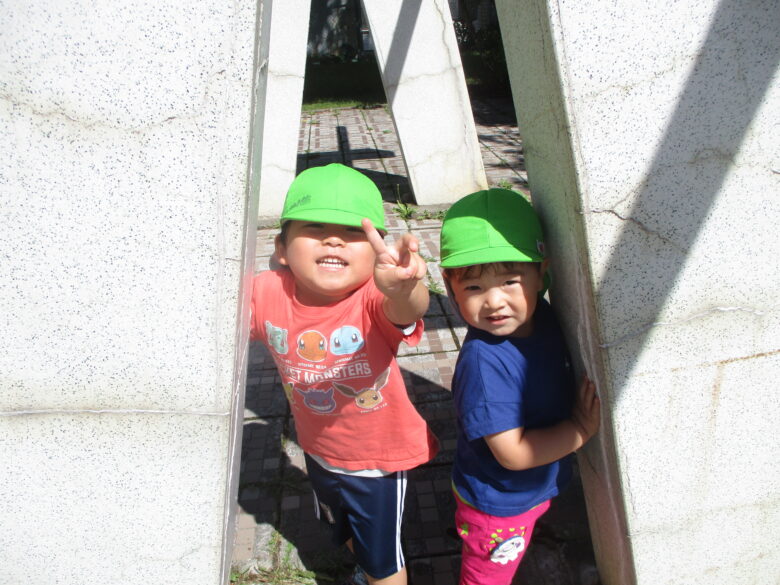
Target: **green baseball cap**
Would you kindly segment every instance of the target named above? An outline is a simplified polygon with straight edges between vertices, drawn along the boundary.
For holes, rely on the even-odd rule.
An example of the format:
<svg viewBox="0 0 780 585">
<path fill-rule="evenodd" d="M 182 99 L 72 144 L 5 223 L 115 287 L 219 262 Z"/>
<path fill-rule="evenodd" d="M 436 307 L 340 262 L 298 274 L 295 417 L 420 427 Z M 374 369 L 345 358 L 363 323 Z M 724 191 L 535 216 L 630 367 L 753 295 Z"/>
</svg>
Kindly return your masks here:
<svg viewBox="0 0 780 585">
<path fill-rule="evenodd" d="M 440 237 L 441 267 L 452 268 L 498 262 L 540 262 L 546 258 L 541 224 L 531 204 L 520 194 L 511 190 L 494 188 L 473 193 L 464 197 L 451 206 L 444 218 Z"/>
<path fill-rule="evenodd" d="M 303 171 L 293 180 L 287 194 L 281 216 L 281 223 L 291 220 L 310 221 L 360 227 L 362 218 L 368 218 L 377 230 L 386 232 L 381 193 L 371 179 L 356 170 L 341 164 L 334 163 L 325 166 L 313 167 Z"/>
</svg>

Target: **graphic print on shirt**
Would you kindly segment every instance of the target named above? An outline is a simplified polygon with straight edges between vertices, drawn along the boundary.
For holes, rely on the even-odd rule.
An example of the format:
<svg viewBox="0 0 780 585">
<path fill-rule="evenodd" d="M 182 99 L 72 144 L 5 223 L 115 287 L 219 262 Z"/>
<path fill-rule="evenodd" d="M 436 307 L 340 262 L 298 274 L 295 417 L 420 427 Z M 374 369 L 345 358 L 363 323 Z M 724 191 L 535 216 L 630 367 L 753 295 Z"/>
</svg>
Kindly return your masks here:
<svg viewBox="0 0 780 585">
<path fill-rule="evenodd" d="M 361 349 L 365 343 L 360 331 L 356 327 L 347 325 L 339 328 L 333 331 L 330 336 L 330 350 L 333 355 L 345 355 L 354 353 Z"/>
<path fill-rule="evenodd" d="M 277 327 L 268 321 L 265 321 L 266 335 L 268 340 L 268 344 L 272 347 L 275 352 L 282 355 L 287 354 L 288 350 L 287 335 L 287 330 L 280 327 Z"/>
<path fill-rule="evenodd" d="M 358 390 L 344 384 L 334 382 L 333 385 L 338 391 L 347 396 L 354 398 L 356 405 L 361 409 L 365 411 L 375 410 L 384 400 L 380 391 L 387 383 L 390 372 L 390 368 L 388 368 L 377 378 L 372 386 Z"/>
<path fill-rule="evenodd" d="M 327 357 L 327 342 L 325 337 L 319 332 L 315 330 L 309 330 L 300 334 L 297 341 L 297 354 L 302 358 L 310 362 L 321 362 Z"/>
<path fill-rule="evenodd" d="M 325 414 L 333 412 L 336 408 L 337 404 L 334 398 L 334 393 L 333 388 L 323 389 L 314 388 L 304 389 L 293 386 L 295 390 L 303 397 L 305 406 L 316 413 Z"/>
<path fill-rule="evenodd" d="M 361 413 L 371 412 L 388 406 L 380 390 L 387 384 L 390 372 L 389 368 L 374 379 L 361 329 L 352 325 L 342 325 L 331 331 L 328 337 L 316 329 L 308 329 L 298 334 L 295 342 L 296 352 L 289 352 L 288 339 L 290 335 L 287 329 L 265 321 L 268 343 L 282 379 L 282 385 L 285 395 L 293 410 L 302 408 L 319 415 L 339 415 L 343 406 L 350 406 L 353 400 Z M 349 397 L 349 402 L 338 399 L 339 395 Z M 295 340 L 296 331 L 291 334 Z"/>
</svg>

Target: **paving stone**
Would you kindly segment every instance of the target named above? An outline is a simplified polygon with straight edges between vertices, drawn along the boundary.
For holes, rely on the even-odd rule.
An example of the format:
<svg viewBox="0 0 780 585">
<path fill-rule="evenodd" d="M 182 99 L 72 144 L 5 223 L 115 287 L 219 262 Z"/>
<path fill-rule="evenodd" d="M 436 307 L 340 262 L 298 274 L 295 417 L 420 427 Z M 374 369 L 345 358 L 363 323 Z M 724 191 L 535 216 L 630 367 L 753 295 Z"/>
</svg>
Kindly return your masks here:
<svg viewBox="0 0 780 585">
<path fill-rule="evenodd" d="M 330 574 L 338 573 L 345 574 L 349 569 L 354 561 L 346 547 L 333 545 L 330 529 L 316 518 L 314 510 L 314 499 L 310 492 L 300 497 L 300 505 L 285 511 L 280 522 L 278 531 L 282 539 L 281 548 L 288 562 L 298 568 Z"/>
<path fill-rule="evenodd" d="M 274 526 L 279 524 L 278 518 L 274 523 L 262 522 L 258 524 L 255 530 L 255 540 L 253 549 L 253 553 L 255 562 L 255 567 L 261 569 L 273 569 L 275 565 L 275 560 L 278 555 L 279 540 L 277 537 L 277 532 Z"/>
<path fill-rule="evenodd" d="M 275 521 L 277 507 L 274 483 L 279 481 L 280 472 L 278 462 L 281 457 L 280 435 L 282 431 L 284 421 L 280 419 L 260 419 L 244 423 L 242 439 L 241 472 L 239 478 L 239 493 L 238 500 L 240 516 L 240 527 L 245 528 L 251 516 L 255 524 Z"/>
<path fill-rule="evenodd" d="M 284 468 L 284 476 L 288 482 L 291 478 L 299 479 L 306 477 L 306 468 L 303 450 L 298 443 L 294 424 L 291 416 L 289 426 L 289 437 L 284 440 L 283 448 L 283 452 L 285 456 Z"/>
<path fill-rule="evenodd" d="M 409 578 L 410 583 L 414 585 L 456 585 L 459 573 L 460 555 L 450 554 L 437 557 L 416 559 L 412 560 L 408 566 Z"/>
<path fill-rule="evenodd" d="M 238 535 L 233 546 L 233 556 L 232 556 L 234 563 L 245 561 L 254 561 L 254 542 L 247 543 L 239 540 Z M 252 533 L 254 536 L 254 531 Z"/>
<path fill-rule="evenodd" d="M 457 436 L 457 430 L 454 420 L 454 413 L 452 401 L 445 398 L 444 400 L 417 404 L 416 408 L 428 423 L 431 429 L 438 439 L 440 448 L 439 452 L 432 462 L 432 464 L 451 464 L 453 460 Z"/>
<path fill-rule="evenodd" d="M 406 386 L 411 398 L 414 403 L 428 402 L 449 399 L 449 395 L 454 365 L 457 355 L 456 350 L 432 354 L 399 356 L 398 361 Z"/>
<path fill-rule="evenodd" d="M 246 550 L 247 548 L 250 554 L 241 558 L 250 558 L 253 553 L 255 538 L 255 527 L 253 526 L 248 529 L 240 529 L 236 531 L 235 546 L 238 547 L 242 547 Z"/>
<path fill-rule="evenodd" d="M 267 370 L 274 371 L 275 369 L 275 365 L 269 352 L 262 343 L 256 342 L 251 342 L 249 348 L 249 353 L 248 358 L 249 366 L 248 371 L 254 374 Z"/>
<path fill-rule="evenodd" d="M 244 513 L 238 514 L 237 529 L 239 530 L 249 528 L 253 530 L 256 526 L 256 523 L 254 519 L 250 514 Z"/>
<path fill-rule="evenodd" d="M 273 362 L 260 342 L 252 342 L 250 346 L 250 364 L 247 371 L 247 378 L 244 411 L 245 420 L 257 417 L 278 417 L 285 416 L 289 409 L 287 399 L 282 388 L 281 380 L 275 369 L 271 369 Z M 262 357 L 256 356 L 256 352 L 262 353 Z M 254 364 L 253 359 L 257 360 Z"/>
<path fill-rule="evenodd" d="M 455 504 L 450 487 L 450 467 L 446 465 L 429 465 L 413 470 L 409 475 L 403 537 L 407 559 L 416 559 L 458 552 L 460 544 L 454 532 L 450 533 L 447 529 L 454 527 L 454 516 Z"/>
<path fill-rule="evenodd" d="M 418 355 L 451 351 L 456 351 L 459 347 L 453 337 L 447 320 L 445 316 L 428 316 L 426 315 L 423 320 L 424 324 L 424 331 L 423 336 L 419 343 L 415 346 L 409 346 L 402 343 L 399 348 L 398 356 L 405 356 Z"/>
<path fill-rule="evenodd" d="M 431 262 L 437 265 L 440 261 L 439 235 L 440 235 L 441 220 L 427 220 L 415 218 L 412 222 L 414 232 L 420 242 L 420 252 L 426 257 L 435 259 Z"/>
</svg>

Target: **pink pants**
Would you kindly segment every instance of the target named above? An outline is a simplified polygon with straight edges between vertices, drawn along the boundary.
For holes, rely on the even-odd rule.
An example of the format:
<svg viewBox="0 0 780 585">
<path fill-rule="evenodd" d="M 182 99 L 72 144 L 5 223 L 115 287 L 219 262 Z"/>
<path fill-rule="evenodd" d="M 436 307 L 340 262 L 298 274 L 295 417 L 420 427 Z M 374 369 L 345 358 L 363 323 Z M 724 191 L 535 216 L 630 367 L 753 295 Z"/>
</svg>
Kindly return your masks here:
<svg viewBox="0 0 780 585">
<path fill-rule="evenodd" d="M 463 542 L 460 581 L 460 585 L 510 585 L 516 571 L 530 542 L 535 523 L 550 507 L 549 500 L 520 515 L 508 517 L 500 517 L 486 514 L 464 503 L 456 496 L 456 528 Z"/>
</svg>

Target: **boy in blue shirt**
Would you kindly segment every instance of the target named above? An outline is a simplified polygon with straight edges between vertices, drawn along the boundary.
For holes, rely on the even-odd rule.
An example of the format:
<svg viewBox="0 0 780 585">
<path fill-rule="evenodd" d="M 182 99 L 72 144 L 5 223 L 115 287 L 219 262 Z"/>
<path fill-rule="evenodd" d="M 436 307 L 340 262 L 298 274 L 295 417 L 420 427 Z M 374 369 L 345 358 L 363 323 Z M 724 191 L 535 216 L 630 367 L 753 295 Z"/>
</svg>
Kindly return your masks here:
<svg viewBox="0 0 780 585">
<path fill-rule="evenodd" d="M 567 350 L 553 311 L 544 299 L 549 261 L 545 256 L 542 230 L 534 210 L 522 195 L 506 189 L 492 189 L 470 194 L 454 204 L 446 214 L 441 231 L 441 264 L 449 292 L 469 328 L 456 365 L 452 387 L 458 426 L 458 439 L 453 471 L 453 487 L 456 499 L 456 528 L 463 541 L 460 585 L 509 585 L 531 538 L 535 521 L 549 508 L 551 498 L 558 494 L 571 478 L 570 454 L 580 448 L 598 429 L 600 404 L 593 383 L 585 377 L 576 394 Z"/>
</svg>

